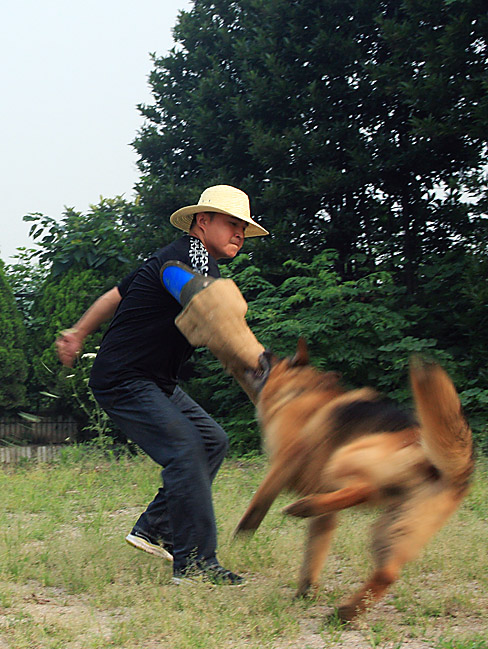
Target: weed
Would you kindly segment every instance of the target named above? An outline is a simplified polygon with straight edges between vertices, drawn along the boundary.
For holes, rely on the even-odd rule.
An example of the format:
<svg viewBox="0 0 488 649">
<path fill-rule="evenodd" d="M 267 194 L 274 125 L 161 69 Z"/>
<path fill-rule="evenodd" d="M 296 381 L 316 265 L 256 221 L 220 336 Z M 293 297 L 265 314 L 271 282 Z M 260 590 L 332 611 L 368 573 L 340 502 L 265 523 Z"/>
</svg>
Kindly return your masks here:
<svg viewBox="0 0 488 649">
<path fill-rule="evenodd" d="M 483 639 L 479 634 L 468 639 L 464 638 L 454 639 L 441 639 L 436 645 L 435 649 L 488 649 L 488 642 L 484 637 Z"/>
<path fill-rule="evenodd" d="M 252 538 L 231 542 L 232 531 L 265 472 L 266 460 L 254 457 L 226 462 L 216 479 L 214 492 L 220 544 L 219 556 L 223 564 L 248 578 L 244 588 L 212 588 L 202 584 L 185 590 L 171 585 L 171 566 L 128 546 L 123 539 L 147 503 L 153 498 L 160 479 L 159 468 L 143 455 L 132 456 L 107 453 L 103 443 L 71 446 L 53 464 L 33 464 L 0 470 L 0 644 L 21 649 L 55 649 L 68 647 L 88 649 L 220 649 L 287 649 L 294 646 L 350 646 L 351 634 L 361 635 L 363 647 L 401 648 L 403 636 L 425 638 L 437 649 L 487 649 L 480 631 L 487 602 L 488 567 L 483 539 L 487 528 L 481 510 L 467 503 L 394 586 L 387 602 L 378 604 L 355 625 L 343 625 L 329 612 L 366 577 L 370 569 L 369 530 L 376 512 L 344 511 L 316 599 L 293 600 L 303 547 L 305 523 L 284 518 L 279 510 L 290 498 L 282 494 Z M 488 492 L 487 474 L 478 471 L 474 494 L 480 503 Z M 443 631 L 446 639 L 431 643 Z"/>
</svg>

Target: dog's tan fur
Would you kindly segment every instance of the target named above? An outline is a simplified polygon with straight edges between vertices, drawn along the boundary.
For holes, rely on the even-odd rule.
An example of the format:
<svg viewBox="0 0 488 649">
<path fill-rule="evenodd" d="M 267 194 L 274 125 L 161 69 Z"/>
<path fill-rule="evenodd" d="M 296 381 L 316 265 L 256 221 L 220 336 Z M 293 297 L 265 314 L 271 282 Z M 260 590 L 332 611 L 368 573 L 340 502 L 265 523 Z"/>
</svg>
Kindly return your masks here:
<svg viewBox="0 0 488 649">
<path fill-rule="evenodd" d="M 459 399 L 450 378 L 440 366 L 420 361 L 412 362 L 410 376 L 419 424 L 385 403 L 376 392 L 368 388 L 345 392 L 335 374 L 318 372 L 309 365 L 306 345 L 300 341 L 295 359 L 278 361 L 272 368 L 258 400 L 257 411 L 270 457 L 270 468 L 236 529 L 236 533 L 256 530 L 277 496 L 286 487 L 303 497 L 284 509 L 290 515 L 310 518 L 305 553 L 300 573 L 297 595 L 304 595 L 317 584 L 319 574 L 328 552 L 338 511 L 359 504 L 381 505 L 384 510 L 373 531 L 374 571 L 363 587 L 337 609 L 341 620 L 350 620 L 383 595 L 386 589 L 397 579 L 404 564 L 416 557 L 421 549 L 455 511 L 466 494 L 473 467 L 471 432 L 462 414 Z"/>
</svg>

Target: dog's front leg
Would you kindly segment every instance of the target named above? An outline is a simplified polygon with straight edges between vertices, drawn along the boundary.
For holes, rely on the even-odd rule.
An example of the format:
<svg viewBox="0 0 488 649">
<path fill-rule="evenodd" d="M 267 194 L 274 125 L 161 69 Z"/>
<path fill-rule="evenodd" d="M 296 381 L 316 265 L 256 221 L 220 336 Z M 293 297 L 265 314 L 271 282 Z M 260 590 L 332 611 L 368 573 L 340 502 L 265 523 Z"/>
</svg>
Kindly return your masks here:
<svg viewBox="0 0 488 649">
<path fill-rule="evenodd" d="M 288 461 L 282 460 L 275 460 L 267 475 L 257 490 L 246 511 L 237 526 L 234 532 L 234 536 L 244 532 L 252 532 L 257 529 L 274 501 L 279 494 L 287 484 L 296 470 L 295 464 L 287 457 Z"/>
</svg>

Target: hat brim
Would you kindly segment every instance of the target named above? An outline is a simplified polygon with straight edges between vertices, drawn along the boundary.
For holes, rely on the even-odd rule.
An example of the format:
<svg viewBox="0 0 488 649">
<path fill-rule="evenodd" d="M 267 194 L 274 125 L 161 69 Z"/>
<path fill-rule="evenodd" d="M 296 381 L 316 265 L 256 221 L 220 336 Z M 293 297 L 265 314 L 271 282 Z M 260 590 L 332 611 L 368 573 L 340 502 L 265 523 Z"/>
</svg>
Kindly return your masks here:
<svg viewBox="0 0 488 649">
<path fill-rule="evenodd" d="M 189 231 L 194 215 L 200 212 L 209 212 L 220 213 L 235 217 L 248 224 L 244 233 L 245 238 L 269 235 L 268 231 L 250 218 L 242 217 L 225 210 L 212 207 L 208 205 L 193 205 L 181 208 L 173 213 L 170 217 L 170 222 L 173 226 L 186 232 L 190 232 Z"/>
</svg>

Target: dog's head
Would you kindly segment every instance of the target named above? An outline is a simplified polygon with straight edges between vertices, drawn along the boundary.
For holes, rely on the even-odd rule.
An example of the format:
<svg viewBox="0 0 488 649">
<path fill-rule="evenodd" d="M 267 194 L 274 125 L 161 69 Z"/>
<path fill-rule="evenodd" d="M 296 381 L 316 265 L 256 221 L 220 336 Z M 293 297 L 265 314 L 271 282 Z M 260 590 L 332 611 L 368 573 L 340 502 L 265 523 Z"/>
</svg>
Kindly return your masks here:
<svg viewBox="0 0 488 649">
<path fill-rule="evenodd" d="M 267 349 L 259 358 L 259 366 L 257 370 L 246 370 L 246 380 L 258 396 L 265 390 L 268 396 L 272 394 L 277 397 L 284 388 L 291 398 L 306 391 L 317 389 L 329 389 L 336 386 L 340 375 L 334 372 L 323 373 L 318 371 L 309 364 L 309 356 L 306 342 L 303 338 L 299 338 L 295 355 L 289 358 L 280 359 Z"/>
<path fill-rule="evenodd" d="M 247 369 L 245 373 L 247 383 L 256 394 L 260 393 L 267 381 L 273 368 L 278 365 L 286 364 L 288 367 L 308 365 L 309 360 L 307 346 L 304 339 L 300 338 L 298 342 L 296 354 L 293 358 L 280 359 L 269 350 L 265 350 L 260 356 L 258 360 L 258 369 Z"/>
</svg>

